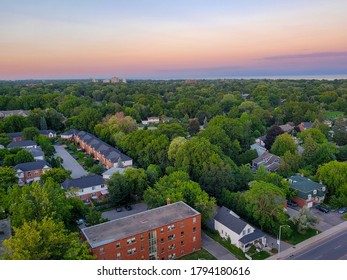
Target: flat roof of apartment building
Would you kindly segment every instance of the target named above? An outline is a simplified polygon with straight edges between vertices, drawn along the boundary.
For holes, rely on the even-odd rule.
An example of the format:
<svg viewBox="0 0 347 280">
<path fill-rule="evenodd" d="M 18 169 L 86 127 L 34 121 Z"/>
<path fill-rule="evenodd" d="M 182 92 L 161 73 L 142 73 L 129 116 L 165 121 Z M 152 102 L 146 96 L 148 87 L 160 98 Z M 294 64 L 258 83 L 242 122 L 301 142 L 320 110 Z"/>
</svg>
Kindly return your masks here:
<svg viewBox="0 0 347 280">
<path fill-rule="evenodd" d="M 187 218 L 196 216 L 201 214 L 189 206 L 181 201 L 149 210 L 122 218 L 82 229 L 82 231 L 90 245 L 93 248 L 100 246 L 138 234 L 144 232 L 164 226 Z"/>
</svg>

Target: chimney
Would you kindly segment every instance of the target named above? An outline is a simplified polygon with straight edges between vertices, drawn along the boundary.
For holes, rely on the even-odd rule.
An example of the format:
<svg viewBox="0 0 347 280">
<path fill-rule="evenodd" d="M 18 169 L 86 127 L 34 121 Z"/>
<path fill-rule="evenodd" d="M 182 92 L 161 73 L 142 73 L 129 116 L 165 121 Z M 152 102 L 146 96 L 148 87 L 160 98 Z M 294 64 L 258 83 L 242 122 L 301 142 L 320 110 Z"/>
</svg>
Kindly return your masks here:
<svg viewBox="0 0 347 280">
<path fill-rule="evenodd" d="M 168 206 L 171 202 L 169 198 L 168 199 L 167 197 L 166 203 Z"/>
</svg>

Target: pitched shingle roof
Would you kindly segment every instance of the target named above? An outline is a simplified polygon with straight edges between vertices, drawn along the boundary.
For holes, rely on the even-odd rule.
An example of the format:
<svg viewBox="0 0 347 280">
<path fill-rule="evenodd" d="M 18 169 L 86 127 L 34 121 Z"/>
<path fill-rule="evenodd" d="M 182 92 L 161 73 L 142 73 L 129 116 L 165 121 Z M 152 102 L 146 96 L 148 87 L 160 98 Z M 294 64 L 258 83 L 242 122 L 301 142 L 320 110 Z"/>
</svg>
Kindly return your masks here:
<svg viewBox="0 0 347 280">
<path fill-rule="evenodd" d="M 118 161 L 120 157 L 122 161 L 127 161 L 132 159 L 126 155 L 122 153 L 117 149 L 106 143 L 95 136 L 87 132 L 83 131 L 79 131 L 76 135 L 83 141 L 93 148 L 107 159 L 116 164 Z"/>
<path fill-rule="evenodd" d="M 104 180 L 102 176 L 98 175 L 89 175 L 91 176 L 87 176 L 76 179 L 66 179 L 61 185 L 63 188 L 68 190 L 69 189 L 72 187 L 78 188 L 82 189 L 104 184 Z"/>
<path fill-rule="evenodd" d="M 37 143 L 35 141 L 31 140 L 24 140 L 22 141 L 12 142 L 6 146 L 8 147 L 6 148 L 22 147 L 33 146 L 37 146 Z"/>
<path fill-rule="evenodd" d="M 23 163 L 19 164 L 14 167 L 14 170 L 18 170 L 19 169 L 23 171 L 29 171 L 43 169 L 45 165 L 46 166 L 51 167 L 50 164 L 45 161 L 41 160 L 37 160 L 39 161 Z"/>
<path fill-rule="evenodd" d="M 264 233 L 257 229 L 255 229 L 254 232 L 251 233 L 243 236 L 243 237 L 238 240 L 244 244 L 246 244 L 254 241 L 260 238 L 265 236 Z"/>
<path fill-rule="evenodd" d="M 219 209 L 218 210 L 216 215 L 214 219 L 222 224 L 231 230 L 237 233 L 238 234 L 240 234 L 247 225 L 247 223 L 239 218 L 236 217 L 232 214 L 231 214 L 229 209 L 223 206 Z"/>
</svg>

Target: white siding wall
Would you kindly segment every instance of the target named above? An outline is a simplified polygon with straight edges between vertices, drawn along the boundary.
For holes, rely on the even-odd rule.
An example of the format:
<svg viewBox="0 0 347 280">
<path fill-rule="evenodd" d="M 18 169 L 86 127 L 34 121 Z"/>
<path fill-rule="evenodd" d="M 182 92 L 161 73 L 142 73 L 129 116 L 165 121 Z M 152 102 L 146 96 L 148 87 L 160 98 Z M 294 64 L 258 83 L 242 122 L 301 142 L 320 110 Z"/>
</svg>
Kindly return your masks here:
<svg viewBox="0 0 347 280">
<path fill-rule="evenodd" d="M 219 232 L 220 236 L 227 239 L 229 237 L 230 237 L 232 245 L 238 246 L 238 241 L 242 236 L 236 233 L 219 222 L 215 220 L 214 222 L 215 224 L 215 229 Z"/>
<path fill-rule="evenodd" d="M 106 183 L 102 189 L 100 185 L 95 186 L 94 191 L 92 187 L 86 188 L 83 189 L 83 192 L 81 192 L 80 188 L 79 191 L 75 194 L 78 196 L 100 192 L 102 190 L 107 190 L 107 186 Z"/>
</svg>

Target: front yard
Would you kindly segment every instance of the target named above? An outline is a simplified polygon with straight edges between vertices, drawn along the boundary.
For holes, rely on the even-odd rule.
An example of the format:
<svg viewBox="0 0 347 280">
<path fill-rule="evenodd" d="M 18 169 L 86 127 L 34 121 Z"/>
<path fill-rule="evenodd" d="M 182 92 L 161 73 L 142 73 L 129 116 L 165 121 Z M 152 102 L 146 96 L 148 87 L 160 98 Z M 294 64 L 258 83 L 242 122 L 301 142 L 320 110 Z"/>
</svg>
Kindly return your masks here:
<svg viewBox="0 0 347 280">
<path fill-rule="evenodd" d="M 194 252 L 190 254 L 184 256 L 180 258 L 177 259 L 179 260 L 216 260 L 216 258 L 207 251 L 205 249 L 201 249 L 201 250 Z"/>
</svg>

